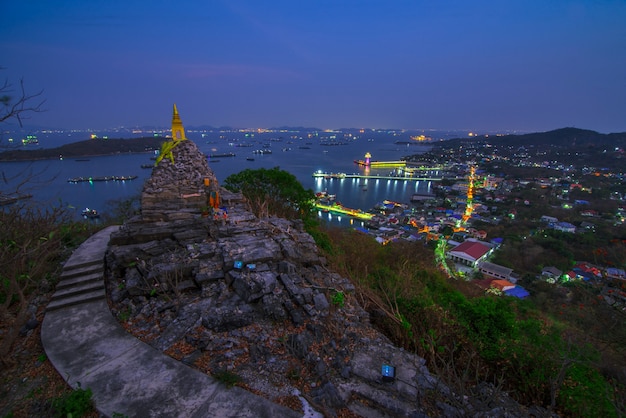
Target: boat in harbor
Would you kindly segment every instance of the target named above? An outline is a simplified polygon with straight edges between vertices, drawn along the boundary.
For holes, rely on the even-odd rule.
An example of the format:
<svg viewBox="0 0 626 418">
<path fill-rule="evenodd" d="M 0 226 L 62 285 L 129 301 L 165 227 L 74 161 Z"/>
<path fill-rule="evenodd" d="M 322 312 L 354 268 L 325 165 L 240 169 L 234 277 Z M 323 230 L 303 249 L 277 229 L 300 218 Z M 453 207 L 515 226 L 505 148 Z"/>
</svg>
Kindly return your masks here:
<svg viewBox="0 0 626 418">
<path fill-rule="evenodd" d="M 37 139 L 36 135 L 27 135 L 26 138 L 22 139 L 23 146 L 24 145 L 37 145 L 39 144 L 39 140 Z"/>
<path fill-rule="evenodd" d="M 136 179 L 138 176 L 135 175 L 131 176 L 96 176 L 80 177 L 68 178 L 68 182 L 72 183 L 91 182 L 95 182 L 118 181 L 128 181 Z"/>
<path fill-rule="evenodd" d="M 85 208 L 81 213 L 82 216 L 87 219 L 93 219 L 101 217 L 97 210 L 88 208 Z"/>
<path fill-rule="evenodd" d="M 212 158 L 218 158 L 235 157 L 236 155 L 237 154 L 230 152 L 232 153 L 218 154 L 211 154 L 207 157 Z"/>
<path fill-rule="evenodd" d="M 336 198 L 336 195 L 332 194 L 330 194 L 326 191 L 322 191 L 315 194 L 316 200 L 316 202 L 322 205 L 329 206 L 333 204 Z M 328 212 L 328 209 L 321 209 L 325 212 Z"/>
</svg>

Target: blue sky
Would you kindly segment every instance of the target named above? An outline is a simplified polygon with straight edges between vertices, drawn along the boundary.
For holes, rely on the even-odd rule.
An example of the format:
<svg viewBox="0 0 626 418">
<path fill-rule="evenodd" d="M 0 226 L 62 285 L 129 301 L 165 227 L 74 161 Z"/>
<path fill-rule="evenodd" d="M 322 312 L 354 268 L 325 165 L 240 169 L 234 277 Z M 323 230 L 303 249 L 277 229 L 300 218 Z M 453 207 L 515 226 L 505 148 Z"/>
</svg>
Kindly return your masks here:
<svg viewBox="0 0 626 418">
<path fill-rule="evenodd" d="M 540 131 L 572 126 L 604 132 L 626 132 L 626 1 L 506 0 L 428 0 L 268 0 L 140 1 L 0 0 L 0 76 L 14 83 L 22 77 L 29 91 L 44 90 L 46 112 L 32 115 L 28 122 L 49 127 L 102 129 L 120 126 L 169 125 L 172 103 L 176 103 L 185 125 L 250 127 L 303 126 L 330 129 L 344 127 L 426 129 L 464 129 L 478 131 Z"/>
</svg>

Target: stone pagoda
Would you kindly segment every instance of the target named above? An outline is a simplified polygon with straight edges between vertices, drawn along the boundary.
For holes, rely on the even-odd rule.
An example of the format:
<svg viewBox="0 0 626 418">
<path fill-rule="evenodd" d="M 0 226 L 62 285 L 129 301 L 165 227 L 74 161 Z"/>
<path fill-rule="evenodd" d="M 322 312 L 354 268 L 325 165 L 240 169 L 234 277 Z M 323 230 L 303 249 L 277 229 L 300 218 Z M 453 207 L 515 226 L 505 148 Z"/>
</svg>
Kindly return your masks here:
<svg viewBox="0 0 626 418">
<path fill-rule="evenodd" d="M 191 218 L 212 208 L 218 208 L 220 201 L 219 186 L 216 176 L 208 164 L 207 159 L 194 142 L 186 138 L 184 128 L 176 106 L 174 103 L 172 122 L 172 140 L 163 144 L 160 155 L 154 168 L 151 176 L 144 184 L 141 197 L 141 213 L 144 221 L 170 221 Z"/>
</svg>

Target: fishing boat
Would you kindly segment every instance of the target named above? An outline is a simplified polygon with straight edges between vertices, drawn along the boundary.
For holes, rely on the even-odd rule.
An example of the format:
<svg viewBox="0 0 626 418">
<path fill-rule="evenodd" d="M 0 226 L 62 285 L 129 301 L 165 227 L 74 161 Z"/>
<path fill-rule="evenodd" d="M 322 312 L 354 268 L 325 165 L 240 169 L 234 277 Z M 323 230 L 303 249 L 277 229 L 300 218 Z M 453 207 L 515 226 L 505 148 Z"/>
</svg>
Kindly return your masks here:
<svg viewBox="0 0 626 418">
<path fill-rule="evenodd" d="M 212 158 L 218 158 L 235 157 L 236 155 L 237 154 L 230 152 L 232 153 L 216 154 L 211 154 L 207 157 Z"/>
<path fill-rule="evenodd" d="M 92 177 L 90 176 L 70 178 L 69 177 L 68 182 L 73 183 L 90 182 L 113 181 L 118 181 L 122 182 L 136 179 L 139 176 L 134 175 L 130 176 L 102 176 Z"/>
<path fill-rule="evenodd" d="M 87 219 L 92 219 L 99 218 L 100 216 L 96 209 L 85 208 L 81 213 L 82 216 Z"/>
</svg>

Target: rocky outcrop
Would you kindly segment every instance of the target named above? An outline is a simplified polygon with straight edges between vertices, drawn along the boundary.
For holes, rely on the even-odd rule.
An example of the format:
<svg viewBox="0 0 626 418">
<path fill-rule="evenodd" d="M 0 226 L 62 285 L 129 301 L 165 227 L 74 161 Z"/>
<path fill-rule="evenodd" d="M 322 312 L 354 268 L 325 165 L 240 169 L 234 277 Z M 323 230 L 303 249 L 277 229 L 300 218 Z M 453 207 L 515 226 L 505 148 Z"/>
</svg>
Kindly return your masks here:
<svg viewBox="0 0 626 418">
<path fill-rule="evenodd" d="M 397 347 L 370 325 L 368 313 L 357 303 L 351 282 L 328 269 L 313 240 L 305 231 L 301 222 L 277 218 L 258 219 L 249 212 L 243 197 L 220 188 L 204 157 L 191 141 L 184 141 L 174 149 L 174 163 L 164 159 L 146 183 L 142 197 L 142 214 L 128 222 L 112 235 L 106 258 L 107 289 L 113 311 L 136 336 L 180 360 L 209 374 L 239 376 L 241 385 L 274 401 L 291 405 L 296 392 L 326 416 L 347 415 L 369 417 L 392 416 L 414 417 L 467 414 L 478 416 L 527 416 L 528 411 L 502 397 L 476 409 L 476 402 L 457 397 L 425 367 L 424 360 Z M 220 195 L 219 213 L 203 218 L 201 209 L 212 192 Z M 396 371 L 394 376 L 385 373 L 387 369 Z"/>
<path fill-rule="evenodd" d="M 189 140 L 177 141 L 173 153 L 175 157 L 171 160 L 165 157 L 153 169 L 152 176 L 145 182 L 141 196 L 142 217 L 146 221 L 172 221 L 191 218 L 193 214 L 202 208 L 209 206 L 209 196 L 211 192 L 218 191 L 219 187 L 216 177 L 208 165 L 207 158 L 199 158 L 200 153 L 195 143 Z"/>
</svg>

